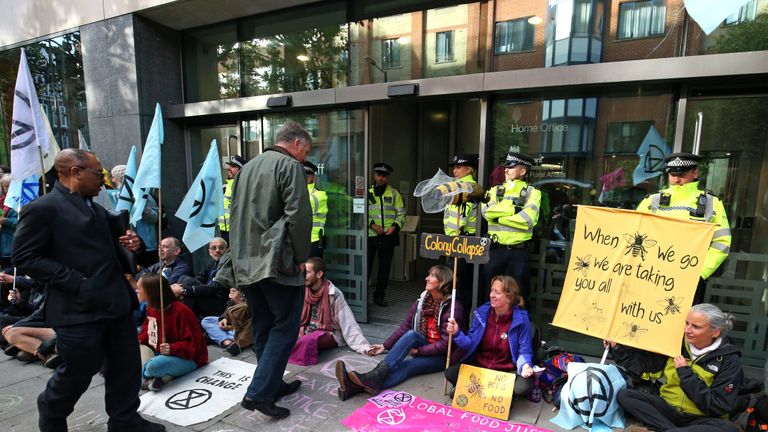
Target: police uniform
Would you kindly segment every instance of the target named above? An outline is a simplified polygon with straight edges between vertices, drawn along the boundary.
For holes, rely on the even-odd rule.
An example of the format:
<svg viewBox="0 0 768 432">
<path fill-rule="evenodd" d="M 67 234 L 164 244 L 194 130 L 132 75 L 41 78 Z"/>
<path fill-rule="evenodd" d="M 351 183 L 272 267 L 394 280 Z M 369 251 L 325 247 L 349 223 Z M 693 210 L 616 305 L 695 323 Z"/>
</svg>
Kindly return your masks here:
<svg viewBox="0 0 768 432">
<path fill-rule="evenodd" d="M 230 207 L 232 200 L 232 190 L 234 179 L 228 179 L 225 185 L 223 198 L 224 206 L 224 214 L 220 215 L 217 221 L 221 237 L 225 239 L 225 241 L 229 242 L 230 219 Z M 234 154 L 226 164 L 241 169 L 247 161 L 241 156 Z"/>
<path fill-rule="evenodd" d="M 466 236 L 474 236 L 476 232 L 478 205 L 472 202 L 468 202 L 456 205 L 450 204 L 444 209 L 443 225 L 445 234 L 451 236 L 461 235 Z M 458 299 L 467 311 L 472 307 L 472 283 L 474 266 L 468 263 L 463 259 L 459 259 L 457 264 L 456 273 L 458 292 Z M 459 166 L 467 166 L 473 168 L 476 172 L 478 165 L 478 154 L 456 154 L 448 168 Z M 455 180 L 459 182 L 476 184 L 474 176 L 470 174 Z M 453 258 L 447 256 L 447 265 L 453 269 Z"/>
<path fill-rule="evenodd" d="M 390 270 L 395 247 L 399 245 L 399 232 L 405 221 L 405 210 L 401 194 L 389 184 L 378 186 L 375 183 L 369 187 L 368 196 L 368 268 L 370 273 L 376 255 L 380 256 L 377 274 L 376 288 L 374 294 L 374 303 L 380 306 L 387 306 L 385 299 L 385 294 L 388 283 Z M 393 171 L 392 166 L 380 162 L 373 165 L 373 171 L 383 175 L 389 176 Z M 394 231 L 388 235 L 384 234 L 380 235 L 370 227 L 373 223 L 382 227 L 385 231 L 394 226 Z"/>
<path fill-rule="evenodd" d="M 680 185 L 670 185 L 666 188 L 656 193 L 646 196 L 637 207 L 637 211 L 670 216 L 679 219 L 707 222 L 717 225 L 703 264 L 701 272 L 701 279 L 694 303 L 702 301 L 704 281 L 711 276 L 728 256 L 732 239 L 728 219 L 722 201 L 710 192 L 699 189 L 699 182 L 697 178 L 693 181 Z M 697 168 L 702 156 L 687 153 L 675 153 L 665 157 L 665 173 L 683 173 Z"/>
<path fill-rule="evenodd" d="M 308 184 L 308 189 L 312 213 L 313 223 L 311 237 L 311 257 L 323 258 L 325 242 L 324 234 L 328 211 L 328 198 L 326 192 L 317 189 L 314 181 Z M 316 176 L 318 167 L 310 161 L 304 161 L 304 169 L 307 176 Z"/>
<path fill-rule="evenodd" d="M 520 289 L 520 294 L 524 299 L 528 299 L 529 279 L 528 244 L 533 235 L 533 229 L 538 220 L 542 194 L 538 189 L 529 185 L 524 179 L 507 180 L 507 181 L 490 189 L 486 196 L 487 202 L 481 206 L 482 213 L 488 224 L 488 235 L 494 242 L 490 251 L 490 259 L 484 268 L 485 292 L 487 298 L 493 276 L 504 274 L 511 276 L 516 280 Z M 506 155 L 504 167 L 511 168 L 517 165 L 523 165 L 530 171 L 534 164 L 534 160 L 528 156 L 513 151 Z"/>
</svg>

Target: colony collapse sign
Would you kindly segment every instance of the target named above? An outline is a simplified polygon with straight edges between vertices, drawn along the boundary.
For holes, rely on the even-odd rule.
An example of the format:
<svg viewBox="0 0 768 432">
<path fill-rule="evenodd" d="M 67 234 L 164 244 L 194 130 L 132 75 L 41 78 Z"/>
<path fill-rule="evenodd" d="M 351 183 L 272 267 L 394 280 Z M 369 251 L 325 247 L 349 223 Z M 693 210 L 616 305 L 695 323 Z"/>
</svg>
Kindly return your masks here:
<svg viewBox="0 0 768 432">
<path fill-rule="evenodd" d="M 492 241 L 489 238 L 469 236 L 450 236 L 432 233 L 422 233 L 420 244 L 420 256 L 428 258 L 437 258 L 444 256 L 461 258 L 465 259 L 468 263 L 477 264 L 486 264 L 489 260 L 489 252 Z"/>
</svg>

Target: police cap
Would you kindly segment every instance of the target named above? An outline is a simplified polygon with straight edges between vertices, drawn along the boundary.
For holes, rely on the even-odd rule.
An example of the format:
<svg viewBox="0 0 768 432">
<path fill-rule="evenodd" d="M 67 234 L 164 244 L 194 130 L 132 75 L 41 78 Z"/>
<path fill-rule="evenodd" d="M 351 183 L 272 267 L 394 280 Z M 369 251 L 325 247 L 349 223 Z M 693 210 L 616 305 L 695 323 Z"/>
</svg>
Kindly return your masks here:
<svg viewBox="0 0 768 432">
<path fill-rule="evenodd" d="M 702 157 L 698 155 L 690 153 L 673 153 L 664 158 L 664 173 L 682 173 L 697 168 L 698 164 L 702 159 Z"/>
</svg>

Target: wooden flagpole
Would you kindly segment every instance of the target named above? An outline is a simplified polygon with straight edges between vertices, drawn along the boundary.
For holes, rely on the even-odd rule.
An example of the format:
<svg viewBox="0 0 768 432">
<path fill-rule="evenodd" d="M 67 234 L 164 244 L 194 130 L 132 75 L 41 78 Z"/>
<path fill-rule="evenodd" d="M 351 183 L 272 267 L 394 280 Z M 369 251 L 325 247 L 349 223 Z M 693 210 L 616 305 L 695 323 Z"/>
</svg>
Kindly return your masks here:
<svg viewBox="0 0 768 432">
<path fill-rule="evenodd" d="M 451 309 L 450 318 L 454 319 L 456 296 L 457 275 L 458 265 L 458 257 L 454 256 L 453 276 L 452 287 Z M 449 333 L 448 345 L 445 368 L 446 370 L 449 368 L 452 348 L 452 338 L 453 334 Z M 460 222 L 462 209 L 460 207 L 457 212 L 457 238 L 460 234 Z M 444 395 L 448 395 L 448 381 L 446 377 L 444 384 Z"/>
<path fill-rule="evenodd" d="M 158 188 L 158 216 L 157 225 L 158 245 L 157 249 L 161 272 L 160 285 L 159 284 L 160 296 L 160 322 L 162 334 L 162 339 L 161 343 L 166 343 L 166 336 L 164 324 L 164 307 L 163 284 L 163 264 L 161 256 L 162 228 L 162 197 L 161 188 Z M 149 191 L 146 192 L 149 196 Z"/>
<path fill-rule="evenodd" d="M 42 195 L 46 195 L 47 191 L 46 185 L 45 174 L 46 174 L 45 169 L 43 158 L 42 150 L 40 146 L 38 144 L 37 149 L 38 147 L 38 152 L 39 160 L 41 168 L 42 175 L 41 175 L 43 182 L 42 180 L 43 185 L 42 190 Z M 23 179 L 22 181 L 22 193 L 23 191 Z"/>
</svg>

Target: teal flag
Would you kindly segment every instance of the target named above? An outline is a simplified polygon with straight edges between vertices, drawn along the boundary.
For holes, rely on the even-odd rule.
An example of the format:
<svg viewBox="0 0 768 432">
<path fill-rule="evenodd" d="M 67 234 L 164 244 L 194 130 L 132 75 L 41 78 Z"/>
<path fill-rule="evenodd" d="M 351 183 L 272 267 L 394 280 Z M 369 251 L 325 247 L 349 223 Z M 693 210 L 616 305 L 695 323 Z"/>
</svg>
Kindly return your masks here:
<svg viewBox="0 0 768 432">
<path fill-rule="evenodd" d="M 131 213 L 135 201 L 134 188 L 134 181 L 137 173 L 136 160 L 136 147 L 133 145 L 127 162 L 123 180 L 119 192 L 115 209 L 117 211 L 126 210 Z"/>
<path fill-rule="evenodd" d="M 39 195 L 39 177 L 37 174 L 33 174 L 22 181 L 22 182 L 12 179 L 9 185 L 4 204 L 6 206 L 18 210 L 23 206 L 37 198 Z"/>
<path fill-rule="evenodd" d="M 177 211 L 175 215 L 187 223 L 183 237 L 183 241 L 191 253 L 208 243 L 215 237 L 215 229 L 218 216 L 224 213 L 224 208 L 221 171 L 217 141 L 213 139 L 206 160 Z"/>
<path fill-rule="evenodd" d="M 143 151 L 141 162 L 134 180 L 133 189 L 135 195 L 135 199 L 130 221 L 134 226 L 140 220 L 150 192 L 152 188 L 161 188 L 161 148 L 164 138 L 161 108 L 158 102 L 156 106 L 154 117 Z"/>
<path fill-rule="evenodd" d="M 633 173 L 633 184 L 636 185 L 646 180 L 659 176 L 662 172 L 664 164 L 663 160 L 671 151 L 664 140 L 652 124 L 649 129 L 647 134 L 637 152 L 639 158 L 639 162 Z"/>
</svg>

